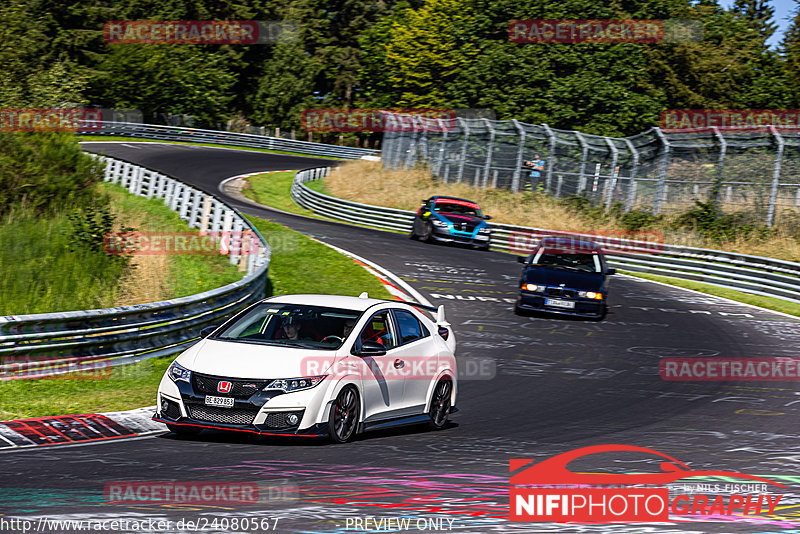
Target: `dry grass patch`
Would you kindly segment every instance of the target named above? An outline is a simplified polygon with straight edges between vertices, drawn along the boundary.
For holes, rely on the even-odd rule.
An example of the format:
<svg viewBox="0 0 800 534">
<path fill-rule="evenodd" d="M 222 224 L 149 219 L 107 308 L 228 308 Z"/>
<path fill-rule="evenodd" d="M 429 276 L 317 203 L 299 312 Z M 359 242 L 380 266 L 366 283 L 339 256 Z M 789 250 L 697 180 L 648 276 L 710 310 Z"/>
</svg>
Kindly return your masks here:
<svg viewBox="0 0 800 534">
<path fill-rule="evenodd" d="M 383 168 L 380 162 L 358 160 L 338 166 L 325 180 L 326 191 L 333 196 L 363 203 L 410 210 L 418 209 L 422 200 L 433 195 L 446 195 L 470 199 L 480 204 L 484 212 L 492 216 L 495 222 L 555 230 L 588 233 L 597 233 L 606 231 L 623 232 L 627 229 L 613 216 L 594 217 L 571 208 L 562 201 L 539 193 L 519 193 L 489 188 L 484 189 L 462 184 L 446 184 L 432 179 L 427 168 L 394 171 Z M 782 228 L 757 238 L 740 236 L 720 241 L 708 239 L 696 232 L 673 228 L 676 215 L 671 215 L 642 230 L 661 233 L 665 243 L 730 251 L 796 261 L 800 261 L 800 243 L 790 229 Z"/>
</svg>

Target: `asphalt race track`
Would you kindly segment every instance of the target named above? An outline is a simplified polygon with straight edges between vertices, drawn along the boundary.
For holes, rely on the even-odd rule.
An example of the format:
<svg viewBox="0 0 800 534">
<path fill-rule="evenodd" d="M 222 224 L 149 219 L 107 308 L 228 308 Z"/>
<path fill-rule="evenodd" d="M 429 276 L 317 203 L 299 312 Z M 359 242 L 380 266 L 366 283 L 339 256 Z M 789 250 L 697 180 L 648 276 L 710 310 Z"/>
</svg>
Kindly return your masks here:
<svg viewBox="0 0 800 534">
<path fill-rule="evenodd" d="M 507 532 L 792 532 L 800 528 L 800 392 L 793 382 L 666 382 L 659 377 L 658 360 L 664 356 L 800 357 L 800 320 L 712 297 L 622 276 L 614 277 L 608 317 L 603 322 L 514 316 L 513 303 L 519 266 L 510 255 L 419 243 L 401 235 L 312 220 L 244 205 L 229 197 L 224 200 L 249 214 L 265 217 L 366 258 L 398 274 L 436 305 L 444 303 L 457 336 L 460 367 L 469 360 L 474 376 L 461 378 L 457 412 L 449 428 L 437 433 L 414 428 L 368 434 L 350 444 L 338 446 L 302 441 L 279 441 L 208 432 L 195 439 L 180 439 L 171 434 L 93 444 L 45 447 L 0 453 L 2 479 L 0 519 L 153 519 L 152 532 L 200 531 L 178 521 L 248 518 L 281 533 L 358 532 L 356 519 L 374 518 L 367 532 L 387 531 L 381 519 L 410 517 L 408 531 Z M 783 497 L 772 515 L 717 519 L 677 517 L 671 523 L 582 525 L 547 523 L 512 523 L 507 520 L 509 459 L 542 459 L 580 447 L 614 443 L 653 448 L 701 470 L 725 470 L 770 477 L 787 485 L 766 492 Z M 263 170 L 301 169 L 330 163 L 319 159 L 164 144 L 86 143 L 85 148 L 157 169 L 217 195 L 221 180 L 239 174 Z M 201 506 L 105 505 L 104 486 L 112 481 L 168 481 L 253 481 L 261 487 L 259 504 Z M 574 471 L 655 472 L 660 467 L 656 458 L 619 452 L 592 457 L 569 467 Z M 676 492 L 726 493 L 720 480 L 685 479 L 670 486 Z M 206 532 L 254 532 L 253 524 L 243 528 L 207 528 Z"/>
</svg>

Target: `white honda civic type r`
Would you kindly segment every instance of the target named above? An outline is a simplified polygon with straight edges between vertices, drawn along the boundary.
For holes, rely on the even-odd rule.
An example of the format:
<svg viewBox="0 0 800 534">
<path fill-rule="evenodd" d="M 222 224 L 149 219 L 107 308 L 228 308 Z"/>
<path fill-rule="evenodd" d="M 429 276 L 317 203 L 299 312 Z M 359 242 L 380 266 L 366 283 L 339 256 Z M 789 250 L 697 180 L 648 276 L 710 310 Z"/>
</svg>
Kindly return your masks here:
<svg viewBox="0 0 800 534">
<path fill-rule="evenodd" d="M 433 429 L 442 429 L 455 408 L 457 385 L 455 338 L 444 316 L 444 310 L 402 302 L 371 299 L 365 293 L 358 297 L 326 295 L 288 295 L 269 298 L 254 304 L 220 326 L 203 329 L 200 341 L 177 357 L 162 378 L 158 391 L 156 421 L 164 422 L 173 433 L 196 433 L 205 428 L 250 432 L 264 435 L 328 437 L 335 442 L 346 442 L 362 431 L 399 425 L 426 423 Z M 436 312 L 434 321 L 419 309 Z"/>
</svg>

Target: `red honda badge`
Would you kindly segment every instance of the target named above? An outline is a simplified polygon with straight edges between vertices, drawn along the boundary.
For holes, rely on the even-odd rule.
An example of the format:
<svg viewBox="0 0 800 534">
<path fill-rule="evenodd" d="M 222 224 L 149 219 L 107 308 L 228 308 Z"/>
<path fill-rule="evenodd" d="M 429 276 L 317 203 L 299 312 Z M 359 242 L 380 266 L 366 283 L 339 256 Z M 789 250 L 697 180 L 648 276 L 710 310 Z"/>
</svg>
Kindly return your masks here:
<svg viewBox="0 0 800 534">
<path fill-rule="evenodd" d="M 230 392 L 232 387 L 232 383 L 228 381 L 220 381 L 217 386 L 218 392 L 223 393 L 228 393 Z"/>
</svg>

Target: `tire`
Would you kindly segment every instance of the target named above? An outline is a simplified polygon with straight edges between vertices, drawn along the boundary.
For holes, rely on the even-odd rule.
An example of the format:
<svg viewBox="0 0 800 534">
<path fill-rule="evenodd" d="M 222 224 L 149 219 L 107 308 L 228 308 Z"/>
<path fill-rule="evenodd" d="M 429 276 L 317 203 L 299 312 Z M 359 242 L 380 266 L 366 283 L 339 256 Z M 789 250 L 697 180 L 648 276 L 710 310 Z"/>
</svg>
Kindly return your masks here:
<svg viewBox="0 0 800 534">
<path fill-rule="evenodd" d="M 199 434 L 203 430 L 200 428 L 190 426 L 178 425 L 167 424 L 167 428 L 172 432 L 179 436 L 195 436 Z"/>
<path fill-rule="evenodd" d="M 594 321 L 599 322 L 603 321 L 606 317 L 608 312 L 608 307 L 604 305 L 603 311 L 602 309 L 601 315 L 592 319 Z"/>
<path fill-rule="evenodd" d="M 514 311 L 515 315 L 524 317 L 529 316 L 529 314 L 527 310 L 523 309 L 518 305 L 520 304 L 515 304 Z"/>
<path fill-rule="evenodd" d="M 418 236 L 420 240 L 428 243 L 432 241 L 433 229 L 431 222 L 424 222 L 423 225 L 423 233 Z"/>
<path fill-rule="evenodd" d="M 451 407 L 452 389 L 452 381 L 449 379 L 441 379 L 436 385 L 433 391 L 429 410 L 428 414 L 430 418 L 428 425 L 433 430 L 442 430 L 447 424 Z"/>
<path fill-rule="evenodd" d="M 408 237 L 410 238 L 408 239 L 414 240 L 418 239 L 418 237 L 415 231 L 416 222 L 413 225 L 412 223 L 412 228 Z"/>
<path fill-rule="evenodd" d="M 333 443 L 345 443 L 351 441 L 355 437 L 359 422 L 360 407 L 358 394 L 355 388 L 351 386 L 347 386 L 340 391 L 331 407 L 329 418 L 329 432 L 330 438 Z"/>
</svg>

